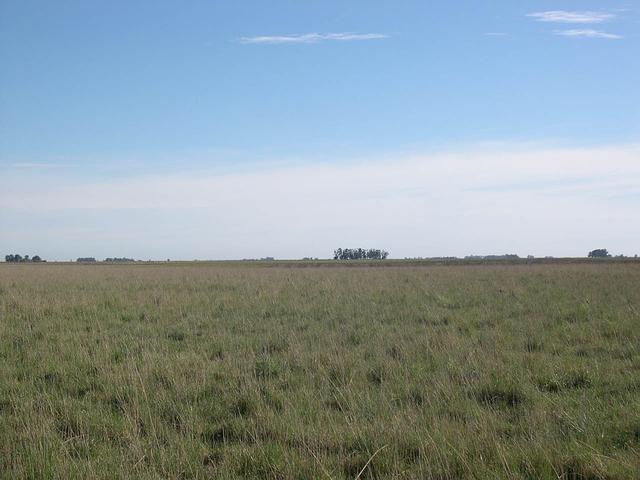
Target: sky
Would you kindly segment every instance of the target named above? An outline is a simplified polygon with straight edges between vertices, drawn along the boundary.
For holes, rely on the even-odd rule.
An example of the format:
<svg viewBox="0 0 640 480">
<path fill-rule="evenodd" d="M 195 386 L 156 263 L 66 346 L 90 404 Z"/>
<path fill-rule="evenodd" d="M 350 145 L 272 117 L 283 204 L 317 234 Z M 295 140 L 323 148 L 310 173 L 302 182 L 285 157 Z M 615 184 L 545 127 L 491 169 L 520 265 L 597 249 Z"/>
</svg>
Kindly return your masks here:
<svg viewBox="0 0 640 480">
<path fill-rule="evenodd" d="M 330 1 L 60 1 L 0 0 L 0 253 L 37 254 L 49 260 L 123 256 L 144 259 L 328 258 L 336 247 L 384 248 L 395 258 L 495 254 L 582 256 L 594 248 L 608 248 L 613 254 L 640 255 L 640 3 L 627 1 Z"/>
</svg>

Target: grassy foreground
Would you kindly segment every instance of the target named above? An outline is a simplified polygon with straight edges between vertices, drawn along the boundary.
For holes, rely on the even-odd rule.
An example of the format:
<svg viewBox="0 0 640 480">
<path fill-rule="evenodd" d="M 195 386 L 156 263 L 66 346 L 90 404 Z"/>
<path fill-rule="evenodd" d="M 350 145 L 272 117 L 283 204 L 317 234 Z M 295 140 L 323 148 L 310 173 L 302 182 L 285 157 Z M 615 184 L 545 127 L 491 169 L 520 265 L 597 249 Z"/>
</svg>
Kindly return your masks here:
<svg viewBox="0 0 640 480">
<path fill-rule="evenodd" d="M 199 264 L 163 265 L 0 265 L 0 478 L 357 478 L 456 479 L 509 478 L 619 479 L 638 478 L 640 470 L 640 263 L 581 264 L 290 268 Z"/>
</svg>

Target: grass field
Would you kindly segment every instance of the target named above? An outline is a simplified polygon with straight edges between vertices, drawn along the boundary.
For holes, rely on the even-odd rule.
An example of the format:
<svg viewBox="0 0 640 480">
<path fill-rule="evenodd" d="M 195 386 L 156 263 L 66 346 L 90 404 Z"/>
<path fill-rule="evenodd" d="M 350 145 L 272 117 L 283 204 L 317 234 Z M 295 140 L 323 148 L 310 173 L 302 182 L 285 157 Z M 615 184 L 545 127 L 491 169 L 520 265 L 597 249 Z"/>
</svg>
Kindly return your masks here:
<svg viewBox="0 0 640 480">
<path fill-rule="evenodd" d="M 0 265 L 0 476 L 4 478 L 314 478 L 537 479 L 640 479 L 640 263 L 593 262 L 581 264 L 501 265 L 408 265 L 298 268 L 304 264 L 254 264 L 62 265 Z"/>
</svg>

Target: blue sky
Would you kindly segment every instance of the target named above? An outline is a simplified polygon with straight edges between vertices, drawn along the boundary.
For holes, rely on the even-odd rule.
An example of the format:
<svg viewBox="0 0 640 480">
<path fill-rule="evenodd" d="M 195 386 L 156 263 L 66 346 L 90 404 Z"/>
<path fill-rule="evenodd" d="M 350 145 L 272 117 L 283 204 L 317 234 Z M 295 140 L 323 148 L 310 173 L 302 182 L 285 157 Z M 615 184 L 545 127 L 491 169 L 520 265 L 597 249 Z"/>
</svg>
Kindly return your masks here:
<svg viewBox="0 0 640 480">
<path fill-rule="evenodd" d="M 632 224 L 640 206 L 636 157 L 640 131 L 640 6 L 631 2 L 555 1 L 435 2 L 413 1 L 128 2 L 68 1 L 0 1 L 0 249 L 64 259 L 87 255 L 152 257 L 215 258 L 327 256 L 334 247 L 350 243 L 387 248 L 396 257 L 503 252 L 582 255 L 585 248 L 602 246 L 628 254 L 637 253 L 640 231 Z M 555 222 L 541 210 L 560 188 L 574 192 Z M 607 221 L 608 229 L 584 229 L 579 206 L 588 204 Z M 342 203 L 320 209 L 324 194 L 331 196 L 338 176 L 352 180 L 339 190 Z M 380 170 L 393 179 L 393 189 L 361 190 Z M 372 209 L 362 215 L 368 222 L 338 223 L 336 211 Z M 401 222 L 402 213 L 439 204 L 437 212 Z M 485 162 L 497 169 L 476 185 L 477 175 L 461 179 Z M 515 206 L 500 218 L 512 218 L 509 225 L 501 225 L 494 202 Z M 560 227 L 565 233 L 555 240 L 531 232 Z M 442 172 L 439 180 L 420 176 L 425 163 Z M 142 200 L 133 189 L 142 185 L 161 185 Z M 295 203 L 303 207 L 287 216 L 273 211 Z M 287 178 L 306 188 L 265 185 Z M 596 165 L 607 161 L 622 185 Z M 567 167 L 541 170 L 517 162 Z M 234 184 L 227 196 L 213 195 L 210 189 L 222 190 Z M 325 178 L 324 185 L 308 184 L 312 175 Z M 305 212 L 317 211 L 318 217 L 308 225 Z M 251 189 L 240 201 L 234 193 Z M 568 217 L 578 219 L 575 226 L 561 220 Z M 509 155 L 505 164 L 491 160 Z M 466 164 L 453 159 L 477 159 Z M 459 222 L 469 214 L 474 222 Z"/>
</svg>

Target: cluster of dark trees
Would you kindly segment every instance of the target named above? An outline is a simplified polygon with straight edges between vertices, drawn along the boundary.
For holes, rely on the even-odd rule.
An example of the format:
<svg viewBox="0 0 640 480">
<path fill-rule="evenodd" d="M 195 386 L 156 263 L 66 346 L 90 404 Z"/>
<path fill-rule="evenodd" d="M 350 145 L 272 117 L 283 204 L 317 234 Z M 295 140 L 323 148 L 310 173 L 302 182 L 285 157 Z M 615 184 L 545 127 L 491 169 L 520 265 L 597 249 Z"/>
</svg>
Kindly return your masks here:
<svg viewBox="0 0 640 480">
<path fill-rule="evenodd" d="M 589 258 L 604 258 L 611 257 L 611 255 L 608 251 L 607 249 L 596 249 L 594 250 L 589 252 L 588 255 Z"/>
<path fill-rule="evenodd" d="M 47 260 L 42 260 L 40 256 L 36 255 L 32 257 L 28 255 L 22 256 L 18 254 L 10 254 L 5 256 L 5 262 L 10 263 L 37 263 L 42 262 Z"/>
<path fill-rule="evenodd" d="M 349 248 L 341 249 L 343 248 L 339 248 L 334 251 L 334 260 L 358 260 L 362 259 L 377 260 L 385 260 L 388 256 L 388 252 L 383 250 L 377 249 Z"/>
<path fill-rule="evenodd" d="M 613 257 L 613 255 L 609 253 L 607 249 L 596 249 L 589 252 L 588 255 L 589 258 L 609 258 Z M 614 257 L 615 258 L 632 258 L 623 254 L 619 254 Z M 635 254 L 633 258 L 638 258 L 638 254 Z"/>
</svg>

